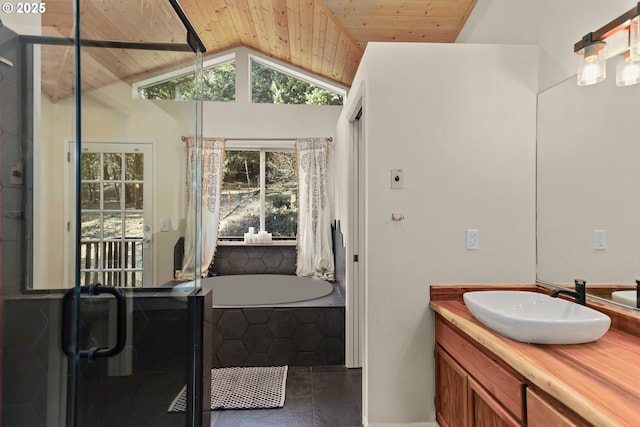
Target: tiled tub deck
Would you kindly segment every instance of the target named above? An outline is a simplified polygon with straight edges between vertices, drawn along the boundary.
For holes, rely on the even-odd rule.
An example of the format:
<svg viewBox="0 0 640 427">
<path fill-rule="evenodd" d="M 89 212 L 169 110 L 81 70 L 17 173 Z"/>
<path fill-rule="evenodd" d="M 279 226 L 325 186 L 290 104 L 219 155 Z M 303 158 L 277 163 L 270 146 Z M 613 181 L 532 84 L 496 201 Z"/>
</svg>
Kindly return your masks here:
<svg viewBox="0 0 640 427">
<path fill-rule="evenodd" d="M 334 284 L 334 293 L 322 298 L 294 303 L 281 304 L 269 307 L 238 307 L 230 308 L 213 306 L 213 367 L 244 366 L 267 366 L 288 364 L 294 366 L 343 365 L 345 357 L 345 316 L 344 298 L 338 286 Z"/>
</svg>

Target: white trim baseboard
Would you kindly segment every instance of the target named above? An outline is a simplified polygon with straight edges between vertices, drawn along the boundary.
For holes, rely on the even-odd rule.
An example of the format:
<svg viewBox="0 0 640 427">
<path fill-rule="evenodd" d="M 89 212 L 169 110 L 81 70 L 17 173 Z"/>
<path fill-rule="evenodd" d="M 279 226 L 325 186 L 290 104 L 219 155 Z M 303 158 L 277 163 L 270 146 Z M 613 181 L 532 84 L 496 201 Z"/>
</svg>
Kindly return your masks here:
<svg viewBox="0 0 640 427">
<path fill-rule="evenodd" d="M 363 426 L 366 427 L 441 427 L 437 421 L 428 422 L 408 423 L 368 423 L 367 418 L 363 416 Z"/>
</svg>

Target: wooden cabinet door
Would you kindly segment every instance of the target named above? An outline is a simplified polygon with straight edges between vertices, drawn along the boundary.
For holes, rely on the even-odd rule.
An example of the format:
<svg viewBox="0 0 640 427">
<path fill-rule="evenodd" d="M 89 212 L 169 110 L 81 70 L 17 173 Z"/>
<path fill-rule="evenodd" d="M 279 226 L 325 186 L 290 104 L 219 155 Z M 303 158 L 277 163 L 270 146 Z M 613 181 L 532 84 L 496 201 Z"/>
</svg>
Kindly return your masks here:
<svg viewBox="0 0 640 427">
<path fill-rule="evenodd" d="M 468 375 L 459 364 L 438 346 L 436 346 L 435 359 L 435 380 L 436 418 L 439 424 L 443 427 L 469 427 L 467 407 L 468 409 Z"/>
<path fill-rule="evenodd" d="M 457 362 L 468 375 L 476 380 L 495 400 L 521 423 L 525 423 L 525 416 L 523 404 L 524 396 L 524 379 L 511 372 L 493 358 L 484 353 L 462 336 L 459 332 L 442 320 L 436 317 L 436 339 L 440 347 Z"/>
</svg>

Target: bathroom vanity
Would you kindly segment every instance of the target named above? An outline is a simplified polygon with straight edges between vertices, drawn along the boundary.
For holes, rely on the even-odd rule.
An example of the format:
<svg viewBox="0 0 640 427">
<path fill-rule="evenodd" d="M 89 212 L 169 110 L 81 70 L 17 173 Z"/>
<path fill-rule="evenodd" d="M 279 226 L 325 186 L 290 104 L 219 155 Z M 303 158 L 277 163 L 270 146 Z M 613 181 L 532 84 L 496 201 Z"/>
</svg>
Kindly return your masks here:
<svg viewBox="0 0 640 427">
<path fill-rule="evenodd" d="M 444 427 L 469 426 L 527 426 L 532 427 L 567 426 L 640 426 L 640 373 L 637 367 L 640 350 L 640 333 L 635 329 L 639 319 L 636 314 L 588 301 L 587 305 L 609 315 L 613 321 L 610 330 L 595 342 L 583 344 L 549 345 L 529 344 L 511 340 L 485 327 L 474 318 L 464 304 L 462 294 L 472 290 L 517 290 L 549 293 L 548 289 L 535 285 L 432 285 L 430 307 L 435 313 L 435 369 L 437 421 Z"/>
</svg>

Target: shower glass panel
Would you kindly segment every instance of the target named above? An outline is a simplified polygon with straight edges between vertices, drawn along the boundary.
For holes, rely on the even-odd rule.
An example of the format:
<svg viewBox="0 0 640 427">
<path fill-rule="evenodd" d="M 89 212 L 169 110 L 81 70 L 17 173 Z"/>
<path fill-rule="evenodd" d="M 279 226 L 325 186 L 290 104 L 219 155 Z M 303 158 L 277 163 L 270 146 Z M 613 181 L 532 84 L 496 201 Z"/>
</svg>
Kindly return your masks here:
<svg viewBox="0 0 640 427">
<path fill-rule="evenodd" d="M 202 104 L 198 83 L 204 48 L 175 0 L 101 1 L 60 0 L 44 2 L 30 15 L 3 12 L 0 17 L 0 127 L 2 214 L 0 219 L 2 346 L 2 426 L 201 426 L 203 421 L 201 397 L 193 392 L 198 369 L 194 364 L 193 331 L 199 327 L 188 295 L 171 292 L 177 261 L 174 248 L 186 229 L 185 193 L 199 194 L 197 180 L 186 188 L 184 135 L 200 137 Z M 194 86 L 188 100 L 149 100 L 139 97 L 139 82 L 161 81 L 180 74 L 194 75 Z M 168 408 L 185 385 L 189 389 L 184 409 L 171 413 Z M 199 217 L 193 214 L 195 236 L 200 235 Z M 27 3 L 8 1 L 14 8 Z"/>
</svg>

